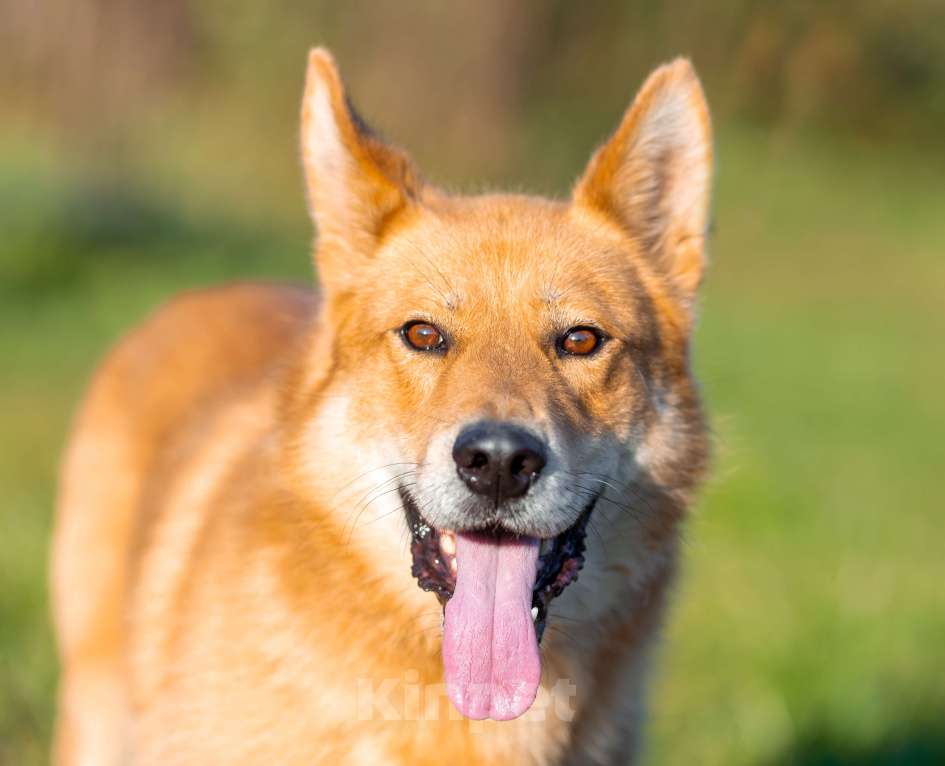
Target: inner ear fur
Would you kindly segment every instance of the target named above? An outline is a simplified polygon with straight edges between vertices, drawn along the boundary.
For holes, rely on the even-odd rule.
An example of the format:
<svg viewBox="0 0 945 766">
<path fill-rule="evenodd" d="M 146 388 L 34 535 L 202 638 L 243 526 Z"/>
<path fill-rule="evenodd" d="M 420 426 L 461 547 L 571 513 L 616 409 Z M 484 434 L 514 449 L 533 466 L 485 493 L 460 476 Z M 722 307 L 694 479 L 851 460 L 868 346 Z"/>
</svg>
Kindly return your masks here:
<svg viewBox="0 0 945 766">
<path fill-rule="evenodd" d="M 371 256 L 390 221 L 421 196 L 422 183 L 406 153 L 385 143 L 370 129 L 351 104 L 332 56 L 327 50 L 319 48 L 310 51 L 301 118 L 301 145 L 306 188 L 309 208 L 319 233 L 318 264 L 322 280 L 330 284 L 356 271 L 357 259 Z"/>
<path fill-rule="evenodd" d="M 573 193 L 574 202 L 607 217 L 635 241 L 639 249 L 670 282 L 683 303 L 690 308 L 704 272 L 712 163 L 712 144 L 710 118 L 703 91 L 689 60 L 678 59 L 653 71 L 640 90 L 612 137 L 596 151 Z"/>
</svg>

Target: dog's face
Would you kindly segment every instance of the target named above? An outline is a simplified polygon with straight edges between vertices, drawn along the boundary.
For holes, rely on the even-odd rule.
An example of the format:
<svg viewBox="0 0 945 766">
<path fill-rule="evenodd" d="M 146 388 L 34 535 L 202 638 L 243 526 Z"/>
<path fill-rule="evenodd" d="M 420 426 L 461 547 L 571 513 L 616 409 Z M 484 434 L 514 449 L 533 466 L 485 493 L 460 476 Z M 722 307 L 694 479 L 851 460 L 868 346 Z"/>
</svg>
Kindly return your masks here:
<svg viewBox="0 0 945 766">
<path fill-rule="evenodd" d="M 442 204 L 439 210 L 428 211 L 379 252 L 379 284 L 398 284 L 398 288 L 369 296 L 363 311 L 375 328 L 388 330 L 382 354 L 389 369 L 386 417 L 418 464 L 410 494 L 429 523 L 440 530 L 499 528 L 518 534 L 552 538 L 571 527 L 605 481 L 623 481 L 647 415 L 646 372 L 654 363 L 660 341 L 647 294 L 618 241 L 597 222 L 567 207 L 529 199 L 496 197 Z"/>
<path fill-rule="evenodd" d="M 694 295 L 702 274 L 710 163 L 709 123 L 701 90 L 687 62 L 676 62 L 652 75 L 611 140 L 596 153 L 568 203 L 517 196 L 449 197 L 421 183 L 404 154 L 378 141 L 352 112 L 330 57 L 318 51 L 311 58 L 303 112 L 303 147 L 310 202 L 320 231 L 318 266 L 326 296 L 321 353 L 333 356 L 327 378 L 312 383 L 319 393 L 310 446 L 326 451 L 343 430 L 358 450 L 344 452 L 333 486 L 362 477 L 387 499 L 378 509 L 403 526 L 402 505 L 412 534 L 413 570 L 422 587 L 449 601 L 457 587 L 457 557 L 477 562 L 482 549 L 504 551 L 505 541 L 534 541 L 531 613 L 540 637 L 549 601 L 572 580 L 583 561 L 585 524 L 599 504 L 665 529 L 657 497 L 691 490 L 705 463 L 703 424 L 687 363 Z M 453 696 L 460 708 L 472 716 L 508 717 L 515 704 Z M 348 516 L 365 510 L 348 507 L 340 511 Z"/>
</svg>

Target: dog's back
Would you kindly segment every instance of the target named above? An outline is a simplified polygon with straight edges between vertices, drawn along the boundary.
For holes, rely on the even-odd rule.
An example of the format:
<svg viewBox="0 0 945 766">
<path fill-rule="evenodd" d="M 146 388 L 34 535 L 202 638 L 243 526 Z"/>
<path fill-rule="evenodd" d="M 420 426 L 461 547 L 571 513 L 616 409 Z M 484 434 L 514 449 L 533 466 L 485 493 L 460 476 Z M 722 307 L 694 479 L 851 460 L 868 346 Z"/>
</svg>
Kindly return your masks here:
<svg viewBox="0 0 945 766">
<path fill-rule="evenodd" d="M 147 544 L 161 523 L 167 494 L 213 487 L 209 471 L 225 471 L 256 433 L 251 428 L 226 428 L 226 416 L 238 411 L 243 421 L 268 417 L 282 360 L 309 323 L 315 303 L 311 292 L 289 287 L 236 285 L 229 287 L 186 294 L 171 302 L 118 344 L 94 378 L 79 413 L 63 464 L 52 564 L 53 607 L 63 669 L 57 738 L 58 758 L 63 763 L 118 763 L 121 744 L 115 733 L 125 730 L 130 697 L 127 642 L 132 624 L 130 593 L 146 565 L 171 600 L 187 565 L 187 550 L 195 544 L 206 519 L 190 517 L 170 548 Z M 149 604 L 157 623 L 169 620 L 176 604 Z M 195 501 L 186 506 L 194 515 L 206 511 L 209 506 Z M 141 561 L 146 551 L 158 551 L 159 560 Z M 206 442 L 216 432 L 218 442 Z"/>
</svg>

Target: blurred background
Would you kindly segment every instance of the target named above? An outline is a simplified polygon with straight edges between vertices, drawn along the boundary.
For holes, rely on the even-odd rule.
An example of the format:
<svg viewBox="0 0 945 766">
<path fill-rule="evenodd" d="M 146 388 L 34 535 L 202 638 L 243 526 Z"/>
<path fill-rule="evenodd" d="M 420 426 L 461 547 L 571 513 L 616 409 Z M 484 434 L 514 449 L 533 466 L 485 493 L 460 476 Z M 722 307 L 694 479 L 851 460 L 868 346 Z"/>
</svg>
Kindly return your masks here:
<svg viewBox="0 0 945 766">
<path fill-rule="evenodd" d="M 310 226 L 304 209 L 297 143 L 297 118 L 307 48 L 318 43 L 333 48 L 360 110 L 383 134 L 408 148 L 431 180 L 457 190 L 512 189 L 564 196 L 595 145 L 608 135 L 649 69 L 678 53 L 692 56 L 706 86 L 718 133 L 712 262 L 703 301 L 695 361 L 713 418 L 717 469 L 687 530 L 687 561 L 654 688 L 647 764 L 875 765 L 945 763 L 945 546 L 942 535 L 945 412 L 945 4 L 940 0 L 550 2 L 539 0 L 372 1 L 132 0 L 0 0 L 0 702 L 0 764 L 44 763 L 51 726 L 56 668 L 48 621 L 45 571 L 57 463 L 72 410 L 97 359 L 118 336 L 175 291 L 235 278 L 310 279 Z"/>
</svg>

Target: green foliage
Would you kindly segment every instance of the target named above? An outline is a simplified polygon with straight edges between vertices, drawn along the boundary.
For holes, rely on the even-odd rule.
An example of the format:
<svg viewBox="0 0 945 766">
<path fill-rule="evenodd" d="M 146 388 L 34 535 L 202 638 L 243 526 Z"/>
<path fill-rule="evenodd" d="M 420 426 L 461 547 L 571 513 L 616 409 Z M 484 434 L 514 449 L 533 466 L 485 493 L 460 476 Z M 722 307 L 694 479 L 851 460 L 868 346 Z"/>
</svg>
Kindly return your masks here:
<svg viewBox="0 0 945 766">
<path fill-rule="evenodd" d="M 119 182 L 104 182 L 72 177 L 57 178 L 0 162 L 0 199 L 4 203 L 3 219 L 4 241 L 0 263 L 0 295 L 14 301 L 25 298 L 31 301 L 54 292 L 79 288 L 81 281 L 98 272 L 140 267 L 152 260 L 174 269 L 173 261 L 194 259 L 196 268 L 204 261 L 223 260 L 222 269 L 246 268 L 254 258 L 278 262 L 287 248 L 300 245 L 300 235 L 245 221 L 206 215 L 198 221 L 192 212 L 153 193 Z M 288 273 L 299 274 L 297 266 Z"/>
</svg>

